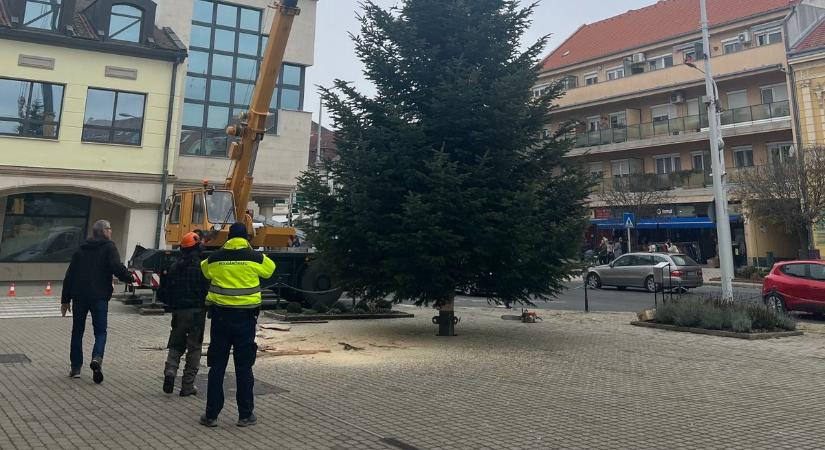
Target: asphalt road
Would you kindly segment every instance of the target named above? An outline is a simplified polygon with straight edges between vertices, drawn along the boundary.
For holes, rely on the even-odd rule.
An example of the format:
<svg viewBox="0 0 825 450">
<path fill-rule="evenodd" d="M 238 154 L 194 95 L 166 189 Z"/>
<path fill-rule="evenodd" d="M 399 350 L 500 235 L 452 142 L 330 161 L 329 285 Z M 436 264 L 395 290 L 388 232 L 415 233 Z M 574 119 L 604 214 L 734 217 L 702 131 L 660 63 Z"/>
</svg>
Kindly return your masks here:
<svg viewBox="0 0 825 450">
<path fill-rule="evenodd" d="M 622 291 L 613 288 L 597 289 L 587 289 L 590 311 L 629 312 L 636 312 L 654 306 L 654 295 L 640 289 L 629 289 Z M 536 301 L 536 306 L 527 308 L 534 309 L 561 310 L 584 310 L 585 298 L 582 283 L 567 283 L 568 289 L 556 299 L 549 301 Z M 456 306 L 491 307 L 495 309 L 496 305 L 489 305 L 486 298 L 458 295 L 456 299 Z M 734 294 L 736 298 L 758 298 L 760 294 L 759 290 L 753 289 L 734 288 Z M 691 291 L 690 296 L 719 293 L 719 287 L 707 286 Z M 665 293 L 666 297 L 670 299 L 670 294 Z M 663 294 L 658 293 L 659 300 Z M 513 308 L 520 308 L 516 304 Z M 679 297 L 675 293 L 674 298 Z"/>
</svg>

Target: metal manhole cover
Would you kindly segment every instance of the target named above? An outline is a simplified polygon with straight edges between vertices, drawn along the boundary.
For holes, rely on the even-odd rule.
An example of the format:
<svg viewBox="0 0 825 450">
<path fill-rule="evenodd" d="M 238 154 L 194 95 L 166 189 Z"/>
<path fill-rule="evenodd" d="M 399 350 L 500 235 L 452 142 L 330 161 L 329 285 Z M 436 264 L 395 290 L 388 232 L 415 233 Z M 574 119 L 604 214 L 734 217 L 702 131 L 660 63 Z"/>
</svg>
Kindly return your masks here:
<svg viewBox="0 0 825 450">
<path fill-rule="evenodd" d="M 20 364 L 29 363 L 32 361 L 24 354 L 0 354 L 0 364 Z"/>
</svg>

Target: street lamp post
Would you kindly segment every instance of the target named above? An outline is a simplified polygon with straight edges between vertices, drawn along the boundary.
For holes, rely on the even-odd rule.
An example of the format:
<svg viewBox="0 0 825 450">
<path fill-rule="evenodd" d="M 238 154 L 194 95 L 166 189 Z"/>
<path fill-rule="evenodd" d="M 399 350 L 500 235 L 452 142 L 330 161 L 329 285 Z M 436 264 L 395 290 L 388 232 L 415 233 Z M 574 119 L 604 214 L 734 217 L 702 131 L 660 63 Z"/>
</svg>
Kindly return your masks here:
<svg viewBox="0 0 825 450">
<path fill-rule="evenodd" d="M 724 144 L 721 137 L 720 108 L 718 94 L 713 83 L 710 55 L 709 33 L 706 0 L 700 0 L 702 37 L 703 47 L 702 57 L 705 64 L 704 72 L 707 95 L 710 100 L 708 112 L 709 122 L 709 129 L 712 165 L 712 173 L 719 257 L 721 272 L 722 301 L 732 301 L 733 297 L 732 283 L 733 277 L 733 262 L 726 182 L 725 160 L 722 150 Z"/>
</svg>

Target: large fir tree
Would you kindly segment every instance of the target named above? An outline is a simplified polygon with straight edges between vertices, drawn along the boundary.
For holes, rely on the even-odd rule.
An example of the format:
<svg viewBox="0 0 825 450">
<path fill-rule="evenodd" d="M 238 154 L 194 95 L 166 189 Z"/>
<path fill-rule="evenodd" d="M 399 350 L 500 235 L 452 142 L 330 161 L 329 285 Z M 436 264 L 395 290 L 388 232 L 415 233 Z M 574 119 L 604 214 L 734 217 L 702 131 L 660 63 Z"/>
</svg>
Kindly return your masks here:
<svg viewBox="0 0 825 450">
<path fill-rule="evenodd" d="M 545 299 L 561 291 L 571 269 L 566 261 L 576 255 L 582 239 L 589 184 L 585 175 L 563 159 L 571 144 L 558 133 L 548 138 L 541 136 L 555 100 L 563 91 L 557 82 L 539 98 L 533 98 L 532 89 L 537 80 L 539 59 L 545 38 L 520 53 L 519 44 L 535 7 L 520 8 L 517 0 L 404 0 L 400 7 L 387 11 L 367 0 L 363 5 L 360 35 L 354 37 L 357 54 L 365 65 L 365 76 L 378 87 L 375 97 L 367 97 L 342 80 L 322 93 L 335 121 L 340 159 L 328 167 L 329 184 L 323 174 L 311 171 L 302 175 L 299 186 L 314 221 L 308 230 L 310 237 L 339 276 L 342 287 L 352 295 L 369 300 L 386 298 L 438 306 L 451 312 L 455 288 L 473 284 L 493 299 L 530 304 L 534 298 Z"/>
</svg>

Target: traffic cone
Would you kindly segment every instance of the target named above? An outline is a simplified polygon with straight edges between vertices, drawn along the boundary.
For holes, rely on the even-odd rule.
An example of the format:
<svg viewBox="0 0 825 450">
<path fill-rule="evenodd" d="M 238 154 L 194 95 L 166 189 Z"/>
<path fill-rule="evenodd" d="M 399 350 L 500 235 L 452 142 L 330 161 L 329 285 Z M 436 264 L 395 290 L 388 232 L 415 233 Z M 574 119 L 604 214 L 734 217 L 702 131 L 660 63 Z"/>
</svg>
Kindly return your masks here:
<svg viewBox="0 0 825 450">
<path fill-rule="evenodd" d="M 12 283 L 9 288 L 7 295 L 9 297 L 16 297 L 15 286 L 15 285 L 16 284 Z"/>
<path fill-rule="evenodd" d="M 47 281 L 47 285 L 45 289 L 45 295 L 47 296 L 51 296 L 52 294 L 52 290 L 51 283 Z"/>
</svg>

